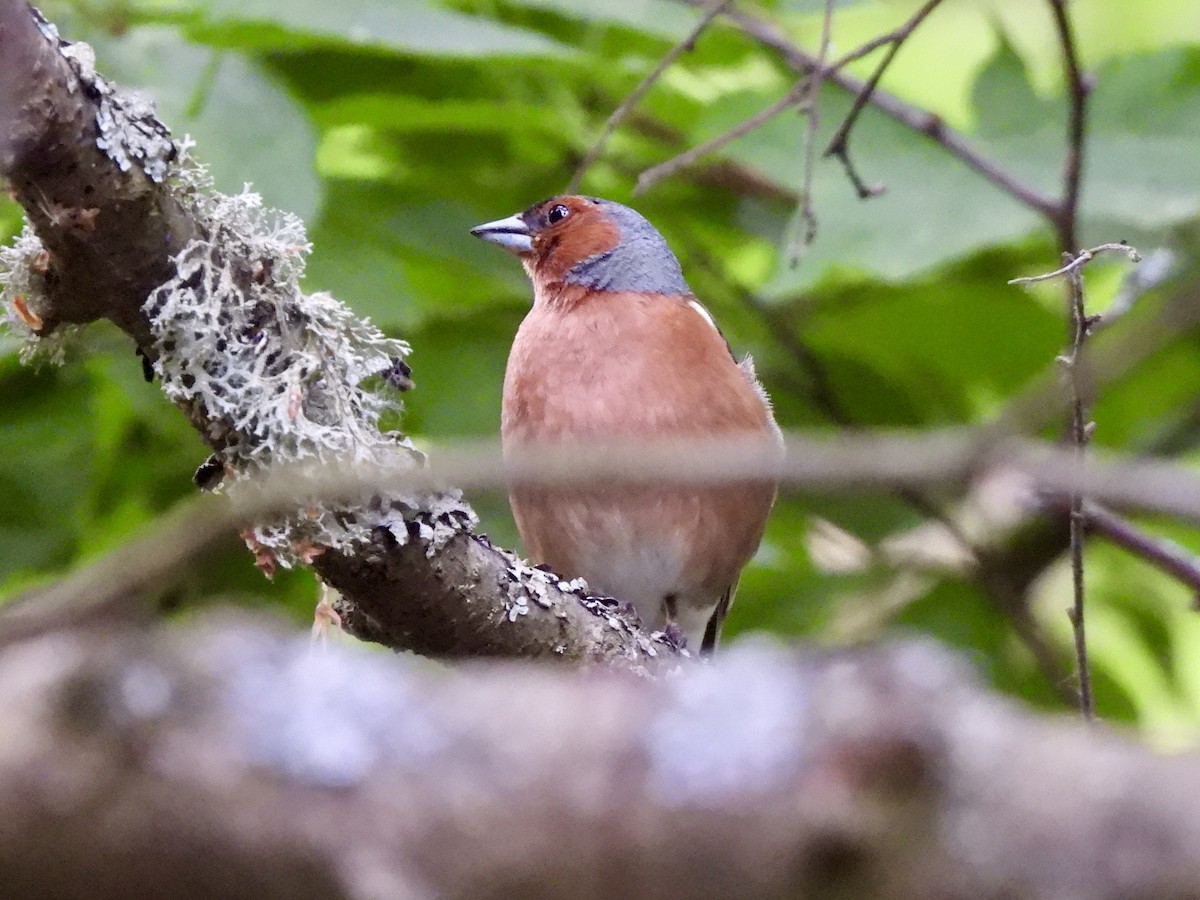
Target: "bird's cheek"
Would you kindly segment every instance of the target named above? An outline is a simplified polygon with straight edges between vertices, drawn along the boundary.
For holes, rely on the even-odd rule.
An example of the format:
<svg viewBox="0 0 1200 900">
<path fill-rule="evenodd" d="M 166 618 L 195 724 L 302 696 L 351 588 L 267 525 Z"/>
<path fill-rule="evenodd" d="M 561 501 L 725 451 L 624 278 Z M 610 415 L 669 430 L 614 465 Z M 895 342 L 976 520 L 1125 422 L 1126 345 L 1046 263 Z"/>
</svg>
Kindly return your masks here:
<svg viewBox="0 0 1200 900">
<path fill-rule="evenodd" d="M 531 253 L 523 259 L 531 276 L 534 270 L 544 272 L 555 246 L 542 237 L 538 236 L 533 239 Z"/>
</svg>

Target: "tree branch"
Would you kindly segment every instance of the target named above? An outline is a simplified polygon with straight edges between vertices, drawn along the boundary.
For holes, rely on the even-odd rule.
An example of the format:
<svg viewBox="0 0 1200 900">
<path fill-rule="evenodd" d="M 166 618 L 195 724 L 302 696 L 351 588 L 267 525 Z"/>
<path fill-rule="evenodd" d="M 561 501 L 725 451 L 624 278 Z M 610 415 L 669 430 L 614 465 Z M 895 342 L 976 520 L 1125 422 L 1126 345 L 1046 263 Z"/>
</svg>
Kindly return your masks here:
<svg viewBox="0 0 1200 900">
<path fill-rule="evenodd" d="M 276 635 L 241 617 L 149 633 L 57 635 L 0 650 L 0 676 L 10 693 L 0 710 L 0 731 L 11 736 L 0 755 L 0 880 L 14 896 L 321 897 L 704 897 L 1071 897 L 1184 899 L 1200 892 L 1200 762 L 1193 756 L 1162 757 L 1111 733 L 1026 713 L 980 689 L 960 661 L 928 642 L 798 654 L 748 645 L 671 680 L 604 678 L 509 664 L 432 672 L 418 661 L 330 649 L 313 653 L 303 638 Z"/>
<path fill-rule="evenodd" d="M 1078 248 L 1077 225 L 1085 143 L 1087 100 L 1090 90 L 1090 85 L 1080 66 L 1073 30 L 1065 0 L 1048 0 L 1053 16 L 1056 31 L 1061 49 L 1069 99 L 1067 142 L 1063 173 L 1063 191 L 1053 220 L 1056 228 L 1060 251 L 1067 254 L 1075 254 Z"/>
<path fill-rule="evenodd" d="M 870 104 L 897 122 L 929 138 L 1019 203 L 1052 220 L 1057 204 L 1056 200 L 1022 181 L 970 144 L 965 137 L 935 115 L 913 106 L 885 91 L 875 89 L 870 96 Z M 736 6 L 728 12 L 726 18 L 756 42 L 779 53 L 790 67 L 804 75 L 808 75 L 817 68 L 817 59 L 800 47 L 770 21 Z M 826 79 L 856 96 L 863 92 L 868 83 L 863 80 L 841 71 L 830 73 Z M 701 6 L 701 0 L 678 0 L 692 6 Z"/>
<path fill-rule="evenodd" d="M 62 325 L 108 318 L 133 336 L 139 345 L 149 349 L 150 335 L 139 307 L 150 291 L 173 272 L 172 258 L 196 235 L 196 224 L 164 182 L 178 150 L 147 104 L 128 98 L 94 73 L 87 45 L 59 43 L 56 29 L 19 0 L 0 2 L 0 171 L 40 237 L 46 256 L 38 263 L 37 286 L 46 295 L 43 303 L 26 298 L 46 335 Z"/>
<path fill-rule="evenodd" d="M 1058 278 L 1065 278 L 1070 301 L 1071 341 L 1069 351 L 1059 359 L 1067 371 L 1070 408 L 1070 439 L 1077 455 L 1083 459 L 1094 425 L 1088 419 L 1088 401 L 1083 370 L 1085 345 L 1093 322 L 1087 315 L 1082 278 L 1084 267 L 1100 253 L 1119 250 L 1127 254 L 1132 262 L 1137 262 L 1141 258 L 1137 251 L 1123 242 L 1106 244 L 1074 254 L 1064 253 L 1065 265 L 1051 273 L 1010 280 L 1009 284 L 1026 284 Z M 1079 704 L 1082 715 L 1089 720 L 1095 717 L 1086 641 L 1084 547 L 1087 520 L 1084 496 L 1075 490 L 1069 496 L 1068 537 L 1072 575 L 1073 605 L 1068 611 L 1073 631 L 1079 682 Z"/>
<path fill-rule="evenodd" d="M 849 136 L 862 111 L 871 100 L 883 75 L 902 46 L 926 17 L 938 7 L 943 0 L 927 0 L 908 21 L 878 41 L 871 42 L 872 50 L 886 43 L 888 49 L 873 73 L 856 95 L 852 107 L 827 146 L 824 155 L 833 156 L 841 162 L 860 198 L 866 199 L 879 193 L 880 188 L 867 186 L 858 173 L 849 155 Z M 858 58 L 859 53 L 846 58 Z"/>
<path fill-rule="evenodd" d="M 1194 597 L 1194 605 L 1200 610 L 1200 557 L 1173 541 L 1149 534 L 1125 518 L 1095 503 L 1085 501 L 1083 513 L 1089 530 L 1128 552 L 1140 557 L 1191 589 Z"/>
</svg>

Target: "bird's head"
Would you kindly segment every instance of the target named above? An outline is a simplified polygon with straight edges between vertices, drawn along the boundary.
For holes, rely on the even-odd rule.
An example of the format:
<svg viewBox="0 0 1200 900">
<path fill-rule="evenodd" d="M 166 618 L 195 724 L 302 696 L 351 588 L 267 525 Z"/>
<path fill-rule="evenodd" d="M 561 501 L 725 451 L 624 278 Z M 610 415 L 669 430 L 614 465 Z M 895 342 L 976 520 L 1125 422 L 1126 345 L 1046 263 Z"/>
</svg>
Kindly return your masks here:
<svg viewBox="0 0 1200 900">
<path fill-rule="evenodd" d="M 471 233 L 518 255 L 538 292 L 559 285 L 577 285 L 589 290 L 691 295 L 678 261 L 659 232 L 635 210 L 612 201 L 569 194 L 545 200 L 516 215 L 475 227 Z"/>
</svg>

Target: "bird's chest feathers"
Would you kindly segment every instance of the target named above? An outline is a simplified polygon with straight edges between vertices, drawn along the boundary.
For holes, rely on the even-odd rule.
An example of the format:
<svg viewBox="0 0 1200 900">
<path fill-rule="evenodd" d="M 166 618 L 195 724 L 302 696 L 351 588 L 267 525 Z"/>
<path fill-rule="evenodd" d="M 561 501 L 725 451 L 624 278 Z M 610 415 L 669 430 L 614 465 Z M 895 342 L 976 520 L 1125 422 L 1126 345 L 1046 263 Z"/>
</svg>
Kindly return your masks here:
<svg viewBox="0 0 1200 900">
<path fill-rule="evenodd" d="M 686 373 L 666 371 L 656 347 L 671 337 L 656 303 L 670 302 L 664 298 L 647 298 L 636 295 L 605 297 L 602 302 L 583 302 L 566 309 L 535 307 L 522 323 L 510 354 L 505 379 L 502 429 L 506 439 L 543 440 L 593 436 L 612 437 L 641 432 L 649 423 L 667 427 L 688 405 Z"/>
</svg>

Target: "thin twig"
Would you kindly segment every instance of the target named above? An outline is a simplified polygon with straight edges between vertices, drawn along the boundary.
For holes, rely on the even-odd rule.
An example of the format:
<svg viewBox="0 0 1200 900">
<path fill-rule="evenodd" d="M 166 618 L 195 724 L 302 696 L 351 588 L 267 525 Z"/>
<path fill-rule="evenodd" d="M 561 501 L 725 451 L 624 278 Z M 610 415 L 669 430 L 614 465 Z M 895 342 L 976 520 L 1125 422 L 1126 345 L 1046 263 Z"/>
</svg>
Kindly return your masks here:
<svg viewBox="0 0 1200 900">
<path fill-rule="evenodd" d="M 1079 684 L 1079 702 L 1081 714 L 1088 720 L 1093 719 L 1095 714 L 1086 641 L 1085 616 L 1085 582 L 1083 561 L 1086 521 L 1083 511 L 1083 496 L 1078 490 L 1070 494 L 1070 552 L 1073 592 L 1073 604 L 1068 613 L 1073 628 Z M 1089 423 L 1081 376 L 1081 364 L 1088 326 L 1080 266 L 1069 268 L 1067 278 L 1070 286 L 1073 338 L 1067 361 L 1071 401 L 1071 436 L 1075 453 L 1081 460 L 1085 457 L 1087 443 L 1094 426 Z"/>
<path fill-rule="evenodd" d="M 827 65 L 828 50 L 831 44 L 831 28 L 834 0 L 826 0 L 820 51 L 815 58 L 804 55 L 807 64 L 799 67 L 804 75 L 787 94 L 770 106 L 711 140 L 647 170 L 639 177 L 635 193 L 641 193 L 704 156 L 753 131 L 793 105 L 803 105 L 807 114 L 805 179 L 800 214 L 806 224 L 804 246 L 810 244 L 815 234 L 816 224 L 810 201 L 812 174 L 815 164 L 815 135 L 819 120 L 815 107 L 820 86 L 828 79 L 845 86 L 840 80 L 832 79 L 841 68 L 886 44 L 892 45 L 886 65 L 897 48 L 920 22 L 942 0 L 930 0 L 930 10 L 919 13 L 903 25 L 889 33 L 871 40 Z M 740 12 L 732 11 L 729 15 L 746 31 Z M 856 181 L 860 193 L 870 190 Z M 857 179 L 852 169 L 848 169 L 852 179 Z"/>
<path fill-rule="evenodd" d="M 1075 453 L 1082 461 L 1094 424 L 1088 421 L 1083 368 L 1084 349 L 1089 332 L 1095 322 L 1087 315 L 1082 278 L 1083 268 L 1101 253 L 1120 250 L 1136 263 L 1141 258 L 1136 249 L 1121 241 L 1102 245 L 1081 251 L 1077 254 L 1064 253 L 1065 264 L 1052 272 L 1010 280 L 1008 284 L 1028 284 L 1059 278 L 1066 278 L 1070 302 L 1071 339 L 1069 353 L 1059 358 L 1067 370 L 1070 407 L 1070 437 Z M 1069 544 L 1072 576 L 1073 604 L 1068 613 L 1073 629 L 1079 684 L 1079 704 L 1082 715 L 1089 720 L 1094 719 L 1094 699 L 1092 693 L 1086 641 L 1084 547 L 1087 524 L 1082 493 L 1074 490 L 1069 497 Z"/>
<path fill-rule="evenodd" d="M 779 100 L 725 132 L 704 143 L 646 170 L 640 174 L 633 193 L 641 194 L 668 177 L 689 166 L 697 160 L 721 148 L 756 129 L 781 113 L 803 102 L 806 92 L 807 80 L 799 81 Z"/>
<path fill-rule="evenodd" d="M 1072 275 L 1077 272 L 1099 255 L 1106 252 L 1120 251 L 1126 254 L 1131 261 L 1135 263 L 1141 261 L 1141 256 L 1137 250 L 1124 241 L 1108 243 L 1080 251 L 1077 256 L 1068 256 L 1066 264 L 1058 269 L 1048 273 L 1011 279 L 1007 283 L 1011 285 L 1028 284 L 1056 279 Z"/>
<path fill-rule="evenodd" d="M 1094 502 L 1085 502 L 1083 512 L 1089 530 L 1145 560 L 1182 583 L 1192 590 L 1194 605 L 1200 605 L 1200 557 L 1170 539 L 1149 534 L 1127 519 Z"/>
<path fill-rule="evenodd" d="M 940 117 L 914 106 L 883 90 L 878 89 L 871 91 L 869 103 L 894 120 L 934 141 L 949 153 L 1021 204 L 1051 220 L 1058 204 L 1056 200 L 1021 180 L 971 144 L 962 134 L 946 124 Z M 816 58 L 800 47 L 770 21 L 736 7 L 728 11 L 727 19 L 760 44 L 779 53 L 794 70 L 807 75 L 817 67 Z M 856 96 L 865 89 L 867 82 L 841 71 L 829 71 L 826 80 Z M 701 6 L 701 0 L 678 0 L 688 5 Z M 870 46 L 870 50 L 882 45 L 882 41 Z"/>
<path fill-rule="evenodd" d="M 806 125 L 804 139 L 804 165 L 800 204 L 798 208 L 799 221 L 804 225 L 803 231 L 796 229 L 797 238 L 789 253 L 791 266 L 795 267 L 798 263 L 802 252 L 811 245 L 817 234 L 818 224 L 812 201 L 812 188 L 816 158 L 816 137 L 820 122 L 819 107 L 819 95 L 826 76 L 826 63 L 831 41 L 832 17 L 836 0 L 826 0 L 822 28 L 821 43 L 815 70 L 808 77 L 806 87 Z"/>
<path fill-rule="evenodd" d="M 567 193 L 577 192 L 587 171 L 601 154 L 608 140 L 630 112 L 640 101 L 671 65 L 682 55 L 693 50 L 697 40 L 717 16 L 729 6 L 732 0 L 721 0 L 708 9 L 695 27 L 682 41 L 675 45 L 607 119 L 600 135 L 581 161 L 568 188 Z"/>
<path fill-rule="evenodd" d="M 1100 253 L 1121 250 L 1134 262 L 1140 259 L 1139 253 L 1125 242 L 1115 242 L 1084 250 L 1075 255 L 1064 254 L 1065 265 L 1050 273 L 1010 280 L 1009 284 L 1027 284 L 1057 278 L 1065 278 L 1068 284 L 1071 320 L 1071 342 L 1069 352 L 1061 359 L 1067 370 L 1071 411 L 1070 434 L 1075 453 L 1082 459 L 1094 425 L 1088 421 L 1083 368 L 1084 349 L 1089 331 L 1093 323 L 1087 315 L 1082 280 L 1082 269 Z M 1094 705 L 1086 645 L 1084 547 L 1087 523 L 1083 495 L 1077 491 L 1070 494 L 1069 542 L 1073 593 L 1073 603 L 1068 613 L 1073 629 L 1079 684 L 1079 704 L 1082 715 L 1089 720 L 1094 719 Z"/>
<path fill-rule="evenodd" d="M 867 186 L 860 177 L 849 155 L 849 137 L 859 116 L 872 97 L 881 79 L 902 46 L 926 17 L 938 7 L 943 0 L 928 0 L 909 20 L 892 32 L 884 42 L 888 47 L 884 57 L 870 77 L 856 95 L 851 109 L 823 152 L 826 157 L 833 156 L 840 161 L 860 197 L 864 199 L 877 195 L 883 190 L 881 186 Z"/>
<path fill-rule="evenodd" d="M 1069 109 L 1067 133 L 1067 147 L 1064 159 L 1063 190 L 1055 218 L 1060 250 L 1065 253 L 1074 253 L 1077 247 L 1077 226 L 1080 188 L 1083 164 L 1086 123 L 1087 99 L 1090 92 L 1090 84 L 1080 67 L 1074 34 L 1066 7 L 1066 0 L 1048 0 L 1053 16 L 1062 53 L 1069 98 Z"/>
<path fill-rule="evenodd" d="M 1077 454 L 1083 458 L 1093 425 L 1088 422 L 1081 378 L 1080 364 L 1091 323 L 1087 317 L 1082 280 L 1083 254 L 1076 255 L 1079 196 L 1083 159 L 1088 88 L 1080 69 L 1073 31 L 1064 0 L 1048 0 L 1059 39 L 1070 99 L 1063 176 L 1063 190 L 1054 220 L 1060 250 L 1072 268 L 1066 275 L 1070 301 L 1072 338 L 1069 359 L 1069 383 L 1071 407 L 1071 437 Z M 1086 643 L 1084 570 L 1083 557 L 1086 524 L 1081 493 L 1073 492 L 1070 498 L 1070 548 L 1074 606 L 1068 611 L 1074 634 L 1080 690 L 1080 710 L 1085 719 L 1095 718 Z M 1139 257 L 1132 250 L 1129 255 L 1135 262 Z"/>
</svg>

